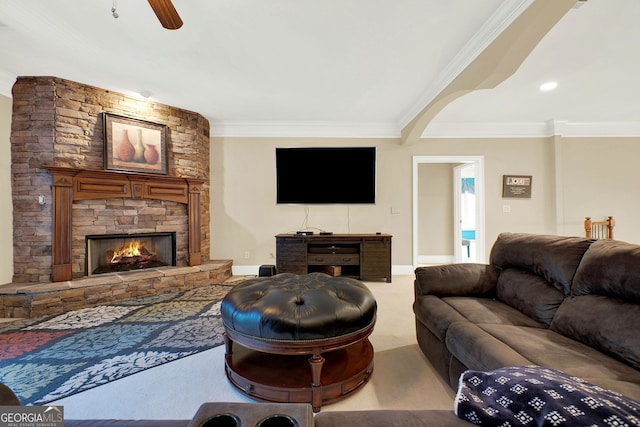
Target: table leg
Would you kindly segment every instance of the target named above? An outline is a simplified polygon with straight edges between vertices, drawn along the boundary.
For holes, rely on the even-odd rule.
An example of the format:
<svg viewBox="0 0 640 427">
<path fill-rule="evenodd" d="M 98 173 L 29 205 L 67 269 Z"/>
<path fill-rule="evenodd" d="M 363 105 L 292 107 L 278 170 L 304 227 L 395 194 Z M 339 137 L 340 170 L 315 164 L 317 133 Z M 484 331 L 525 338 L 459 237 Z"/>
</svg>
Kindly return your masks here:
<svg viewBox="0 0 640 427">
<path fill-rule="evenodd" d="M 323 364 L 324 364 L 325 360 L 319 352 L 314 351 L 313 355 L 309 358 L 309 362 L 311 370 L 312 378 L 312 407 L 314 412 L 319 412 L 322 405 L 322 398 L 323 400 L 322 391 L 321 376 Z"/>
<path fill-rule="evenodd" d="M 231 361 L 231 360 L 233 353 L 233 342 L 226 332 L 223 332 L 223 337 L 225 345 L 225 358 L 228 365 Z"/>
</svg>

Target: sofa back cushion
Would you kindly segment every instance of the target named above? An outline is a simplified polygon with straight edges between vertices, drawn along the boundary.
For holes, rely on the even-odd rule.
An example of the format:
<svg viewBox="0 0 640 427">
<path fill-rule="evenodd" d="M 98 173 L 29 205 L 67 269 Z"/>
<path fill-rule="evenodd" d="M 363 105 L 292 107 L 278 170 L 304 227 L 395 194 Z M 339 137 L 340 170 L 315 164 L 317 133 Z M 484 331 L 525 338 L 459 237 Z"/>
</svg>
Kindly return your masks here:
<svg viewBox="0 0 640 427">
<path fill-rule="evenodd" d="M 530 272 L 541 277 L 565 295 L 569 295 L 571 284 L 581 259 L 593 241 L 585 238 L 550 235 L 542 235 L 519 233 L 501 233 L 492 247 L 490 258 L 491 264 L 502 270 L 513 268 Z"/>
<path fill-rule="evenodd" d="M 619 359 L 640 370 L 640 245 L 610 240 L 599 240 L 594 242 L 584 256 L 575 276 L 571 290 L 572 297 L 566 299 L 561 305 L 550 327 L 564 335 L 575 339 Z"/>
<path fill-rule="evenodd" d="M 599 240 L 594 242 L 584 256 L 579 268 L 576 273 L 571 292 L 574 295 L 599 295 L 612 297 L 640 304 L 640 245 L 611 240 Z"/>
<path fill-rule="evenodd" d="M 530 272 L 513 268 L 509 268 L 501 272 L 498 279 L 496 295 L 497 299 L 515 308 L 529 317 L 549 327 L 558 308 L 564 299 L 564 294 L 553 286 L 543 278 Z"/>
<path fill-rule="evenodd" d="M 583 343 L 615 358 L 635 368 L 640 370 L 640 305 L 619 299 L 598 295 L 585 295 L 567 297 L 558 309 L 551 325 L 551 329 L 563 335 Z"/>
</svg>

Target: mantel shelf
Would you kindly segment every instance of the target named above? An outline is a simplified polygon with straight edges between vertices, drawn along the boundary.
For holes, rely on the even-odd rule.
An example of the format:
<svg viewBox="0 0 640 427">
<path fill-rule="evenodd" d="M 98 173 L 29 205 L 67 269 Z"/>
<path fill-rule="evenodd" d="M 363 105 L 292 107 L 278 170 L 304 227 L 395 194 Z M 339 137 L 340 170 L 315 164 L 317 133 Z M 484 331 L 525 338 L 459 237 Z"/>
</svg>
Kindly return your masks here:
<svg viewBox="0 0 640 427">
<path fill-rule="evenodd" d="M 125 173 L 97 170 L 87 170 L 71 168 L 48 166 L 47 168 L 54 178 L 54 186 L 71 186 L 73 193 L 73 200 L 116 198 L 151 199 L 172 201 L 188 205 L 189 192 L 200 192 L 200 187 L 205 180 L 200 179 L 184 178 L 135 173 Z"/>
<path fill-rule="evenodd" d="M 201 265 L 200 240 L 200 196 L 203 179 L 175 177 L 137 173 L 125 173 L 101 170 L 91 170 L 51 166 L 46 166 L 53 179 L 53 224 L 52 247 L 53 257 L 52 278 L 53 282 L 72 280 L 71 260 L 72 256 L 72 203 L 77 200 L 123 198 L 171 201 L 187 205 L 188 219 L 189 266 Z"/>
</svg>

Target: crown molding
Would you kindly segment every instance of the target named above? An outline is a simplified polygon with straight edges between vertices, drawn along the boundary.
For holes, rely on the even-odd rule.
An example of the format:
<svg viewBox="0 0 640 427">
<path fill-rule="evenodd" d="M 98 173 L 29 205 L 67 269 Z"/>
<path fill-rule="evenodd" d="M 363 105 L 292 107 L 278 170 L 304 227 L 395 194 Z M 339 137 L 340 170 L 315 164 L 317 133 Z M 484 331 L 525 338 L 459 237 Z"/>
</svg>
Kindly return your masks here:
<svg viewBox="0 0 640 427">
<path fill-rule="evenodd" d="M 550 137 L 555 135 L 565 137 L 640 137 L 640 122 L 580 122 L 560 121 L 556 120 L 543 122 L 512 122 L 476 123 L 467 122 L 455 123 L 442 123 L 432 122 L 424 131 L 420 138 L 516 138 L 539 137 Z"/>
<path fill-rule="evenodd" d="M 400 121 L 400 127 L 404 128 L 464 70 L 470 64 L 519 16 L 535 1 L 533 0 L 516 0 L 518 1 L 503 2 L 499 8 L 495 11 L 489 19 L 468 43 L 462 48 L 429 88 L 421 95 L 417 103 L 411 107 Z"/>
<path fill-rule="evenodd" d="M 640 122 L 576 122 L 553 120 L 542 122 L 455 122 L 445 123 L 431 122 L 420 138 L 458 138 L 469 139 L 492 138 L 544 138 L 553 136 L 572 137 L 640 137 Z M 246 137 L 263 138 L 276 137 L 341 138 L 400 138 L 400 126 L 390 123 L 301 122 L 214 122 L 211 126 L 211 137 Z"/>
<path fill-rule="evenodd" d="M 567 137 L 640 137 L 640 121 L 634 122 L 581 122 L 559 121 L 554 121 L 549 124 L 553 131 L 553 135 L 557 135 Z"/>
<path fill-rule="evenodd" d="M 293 122 L 250 122 L 212 121 L 210 133 L 212 137 L 305 137 L 328 138 L 399 138 L 401 131 L 397 124 L 391 123 L 363 122 L 315 122 L 311 121 Z"/>
</svg>

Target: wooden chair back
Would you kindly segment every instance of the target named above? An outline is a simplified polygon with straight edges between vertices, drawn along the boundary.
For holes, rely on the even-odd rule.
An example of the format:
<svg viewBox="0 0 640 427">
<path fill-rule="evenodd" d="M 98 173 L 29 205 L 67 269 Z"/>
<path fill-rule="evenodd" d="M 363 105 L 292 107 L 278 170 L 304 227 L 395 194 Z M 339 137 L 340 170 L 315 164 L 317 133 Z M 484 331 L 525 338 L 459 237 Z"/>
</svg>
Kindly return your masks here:
<svg viewBox="0 0 640 427">
<path fill-rule="evenodd" d="M 615 221 L 612 216 L 608 216 L 606 220 L 600 221 L 592 221 L 590 217 L 585 217 L 584 225 L 585 231 L 585 237 L 589 238 L 600 239 L 613 239 L 613 230 L 615 226 Z"/>
</svg>

